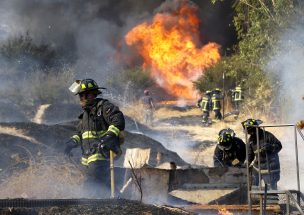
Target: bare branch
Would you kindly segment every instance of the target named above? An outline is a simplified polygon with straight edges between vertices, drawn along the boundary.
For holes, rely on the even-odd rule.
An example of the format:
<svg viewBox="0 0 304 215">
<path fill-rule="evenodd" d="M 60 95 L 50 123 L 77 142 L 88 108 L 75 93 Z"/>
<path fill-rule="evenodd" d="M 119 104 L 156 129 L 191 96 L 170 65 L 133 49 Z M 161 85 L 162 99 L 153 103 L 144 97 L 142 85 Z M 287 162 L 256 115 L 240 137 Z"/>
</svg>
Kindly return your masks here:
<svg viewBox="0 0 304 215">
<path fill-rule="evenodd" d="M 135 184 L 136 184 L 140 193 L 140 202 L 142 202 L 143 192 L 142 193 L 141 180 L 141 175 L 139 179 L 138 178 L 132 165 L 130 161 L 127 162 L 129 163 L 131 170 L 131 172 L 135 180 Z"/>
</svg>

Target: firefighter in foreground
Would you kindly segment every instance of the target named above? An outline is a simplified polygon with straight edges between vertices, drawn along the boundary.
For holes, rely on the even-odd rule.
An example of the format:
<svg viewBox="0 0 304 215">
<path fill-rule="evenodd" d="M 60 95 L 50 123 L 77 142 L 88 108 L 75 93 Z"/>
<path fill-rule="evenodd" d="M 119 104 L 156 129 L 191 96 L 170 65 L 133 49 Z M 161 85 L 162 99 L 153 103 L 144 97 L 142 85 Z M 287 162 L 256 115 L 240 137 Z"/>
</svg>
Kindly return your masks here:
<svg viewBox="0 0 304 215">
<path fill-rule="evenodd" d="M 79 123 L 77 128 L 77 132 L 66 144 L 64 153 L 67 155 L 71 155 L 71 150 L 76 147 L 80 146 L 82 150 L 82 158 L 81 162 L 86 168 L 87 177 L 84 186 L 85 190 L 93 197 L 98 198 L 109 197 L 110 192 L 110 163 L 109 159 L 110 155 L 110 150 L 117 156 L 121 155 L 120 142 L 120 135 L 125 126 L 124 114 L 114 105 L 105 99 L 96 97 L 102 93 L 100 90 L 106 88 L 99 87 L 95 81 L 91 79 L 85 79 L 80 81 L 78 80 L 69 88 L 74 94 L 79 96 L 81 106 L 83 110 L 82 114 L 79 117 Z"/>
<path fill-rule="evenodd" d="M 235 137 L 235 133 L 232 129 L 228 128 L 227 129 L 223 129 L 219 132 L 218 139 L 218 143 L 215 149 L 213 158 L 215 167 L 222 167 L 226 166 L 235 167 L 242 167 L 246 158 L 246 147 L 244 142 L 239 138 Z"/>
<path fill-rule="evenodd" d="M 154 103 L 149 90 L 144 90 L 144 96 L 142 97 L 142 101 L 144 108 L 144 122 L 148 125 L 154 126 L 153 125 L 153 115 L 155 108 Z"/>
<path fill-rule="evenodd" d="M 202 119 L 202 123 L 207 126 L 209 125 L 209 112 L 210 112 L 212 107 L 211 100 L 211 91 L 209 90 L 207 90 L 202 98 L 198 100 L 197 105 L 203 112 Z"/>
<path fill-rule="evenodd" d="M 260 128 L 252 127 L 253 126 L 257 126 L 261 124 L 262 120 L 248 119 L 241 123 L 245 131 L 247 128 L 247 131 L 250 136 L 248 140 L 249 146 L 248 154 L 248 158 L 249 164 L 251 164 L 253 168 L 253 185 L 258 186 L 259 184 L 259 174 L 258 157 L 257 157 L 260 152 L 260 166 L 261 178 L 264 182 L 268 184 L 272 190 L 277 190 L 277 183 L 280 179 L 280 163 L 278 154 L 282 148 L 281 142 L 271 133 Z M 257 145 L 257 133 L 258 131 L 259 143 L 259 151 Z"/>
<path fill-rule="evenodd" d="M 212 103 L 212 110 L 213 110 L 215 114 L 215 118 L 216 120 L 220 120 L 222 119 L 221 108 L 221 102 L 222 98 L 221 91 L 219 88 L 215 88 L 212 92 L 212 99 L 211 97 Z"/>
</svg>

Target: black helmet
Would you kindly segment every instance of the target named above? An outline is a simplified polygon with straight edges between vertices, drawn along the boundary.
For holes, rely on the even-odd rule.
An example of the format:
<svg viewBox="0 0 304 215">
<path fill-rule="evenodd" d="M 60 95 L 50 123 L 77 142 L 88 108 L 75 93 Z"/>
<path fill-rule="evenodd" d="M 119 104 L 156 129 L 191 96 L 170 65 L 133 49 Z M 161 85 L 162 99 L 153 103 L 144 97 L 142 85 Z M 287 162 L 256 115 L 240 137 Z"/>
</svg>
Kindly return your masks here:
<svg viewBox="0 0 304 215">
<path fill-rule="evenodd" d="M 76 95 L 84 92 L 96 90 L 97 94 L 101 94 L 101 91 L 98 89 L 105 89 L 107 88 L 99 87 L 98 84 L 92 79 L 84 79 L 79 82 L 79 87 L 78 91 L 74 94 Z"/>
<path fill-rule="evenodd" d="M 210 90 L 206 90 L 205 93 L 205 95 L 210 95 L 212 92 Z"/>
<path fill-rule="evenodd" d="M 247 129 L 247 131 L 255 131 L 256 129 L 257 128 L 251 126 L 257 126 L 263 123 L 263 121 L 258 119 L 257 120 L 252 118 L 246 120 L 240 123 L 242 124 L 244 131 L 246 127 Z"/>
<path fill-rule="evenodd" d="M 212 91 L 215 92 L 220 93 L 221 91 L 221 89 L 220 88 L 216 88 Z"/>
<path fill-rule="evenodd" d="M 232 129 L 228 128 L 227 129 L 223 129 L 219 132 L 218 141 L 218 147 L 222 150 L 229 150 L 231 148 L 232 144 L 233 137 L 235 136 L 235 132 Z"/>
</svg>

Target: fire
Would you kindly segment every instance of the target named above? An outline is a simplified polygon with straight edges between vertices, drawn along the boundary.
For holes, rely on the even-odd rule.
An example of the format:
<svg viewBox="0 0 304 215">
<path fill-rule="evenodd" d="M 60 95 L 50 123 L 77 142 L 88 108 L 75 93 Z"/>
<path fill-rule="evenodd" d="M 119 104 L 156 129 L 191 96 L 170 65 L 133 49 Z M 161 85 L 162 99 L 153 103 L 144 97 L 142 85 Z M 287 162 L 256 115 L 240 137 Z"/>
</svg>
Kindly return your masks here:
<svg viewBox="0 0 304 215">
<path fill-rule="evenodd" d="M 229 212 L 227 209 L 223 208 L 219 210 L 218 213 L 220 215 L 233 215 L 233 213 Z"/>
<path fill-rule="evenodd" d="M 127 45 L 136 47 L 139 53 L 143 58 L 144 62 L 143 67 L 151 71 L 151 76 L 155 79 L 157 83 L 169 93 L 179 98 L 188 99 L 195 99 L 195 93 L 193 87 L 193 83 L 202 73 L 206 69 L 220 60 L 219 45 L 215 43 L 209 43 L 203 46 L 200 43 L 200 36 L 199 27 L 200 21 L 198 17 L 198 7 L 188 0 L 176 0 L 164 3 L 173 7 L 169 11 L 157 13 L 153 18 L 151 22 L 145 22 L 133 28 L 126 34 L 125 39 Z"/>
</svg>

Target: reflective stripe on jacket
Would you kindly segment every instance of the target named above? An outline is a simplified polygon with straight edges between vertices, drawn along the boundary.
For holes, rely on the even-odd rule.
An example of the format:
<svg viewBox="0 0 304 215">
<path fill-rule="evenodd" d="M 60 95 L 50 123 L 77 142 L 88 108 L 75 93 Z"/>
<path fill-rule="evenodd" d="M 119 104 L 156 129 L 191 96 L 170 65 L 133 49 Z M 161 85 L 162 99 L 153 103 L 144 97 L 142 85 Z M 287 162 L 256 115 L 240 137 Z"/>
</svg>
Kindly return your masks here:
<svg viewBox="0 0 304 215">
<path fill-rule="evenodd" d="M 209 98 L 204 96 L 202 99 L 201 104 L 200 102 L 200 106 L 203 112 L 210 111 L 209 108 Z"/>
<path fill-rule="evenodd" d="M 72 137 L 81 147 L 83 156 L 81 162 L 83 165 L 87 165 L 91 162 L 98 160 L 102 160 L 107 159 L 102 155 L 110 152 L 104 148 L 102 152 L 97 147 L 101 141 L 100 139 L 104 136 L 109 132 L 113 133 L 114 135 L 119 136 L 120 132 L 124 130 L 125 124 L 123 113 L 115 106 L 108 101 L 103 99 L 97 98 L 95 104 L 89 109 L 84 110 L 82 114 L 79 117 L 79 123 L 77 127 L 78 133 Z M 116 144 L 120 144 L 118 140 Z"/>
<path fill-rule="evenodd" d="M 216 94 L 212 96 L 212 105 L 213 109 L 212 107 L 213 110 L 217 110 L 221 109 L 221 102 L 220 104 L 221 98 L 219 94 Z"/>
<path fill-rule="evenodd" d="M 236 101 L 242 101 L 243 100 L 243 96 L 242 93 L 243 95 L 241 87 L 236 87 L 234 93 L 233 100 Z"/>
<path fill-rule="evenodd" d="M 106 160 L 106 158 L 104 158 L 102 154 L 98 153 L 96 153 L 92 155 L 87 158 L 83 157 L 81 159 L 81 164 L 87 166 L 89 165 L 89 163 L 99 160 Z"/>
</svg>

